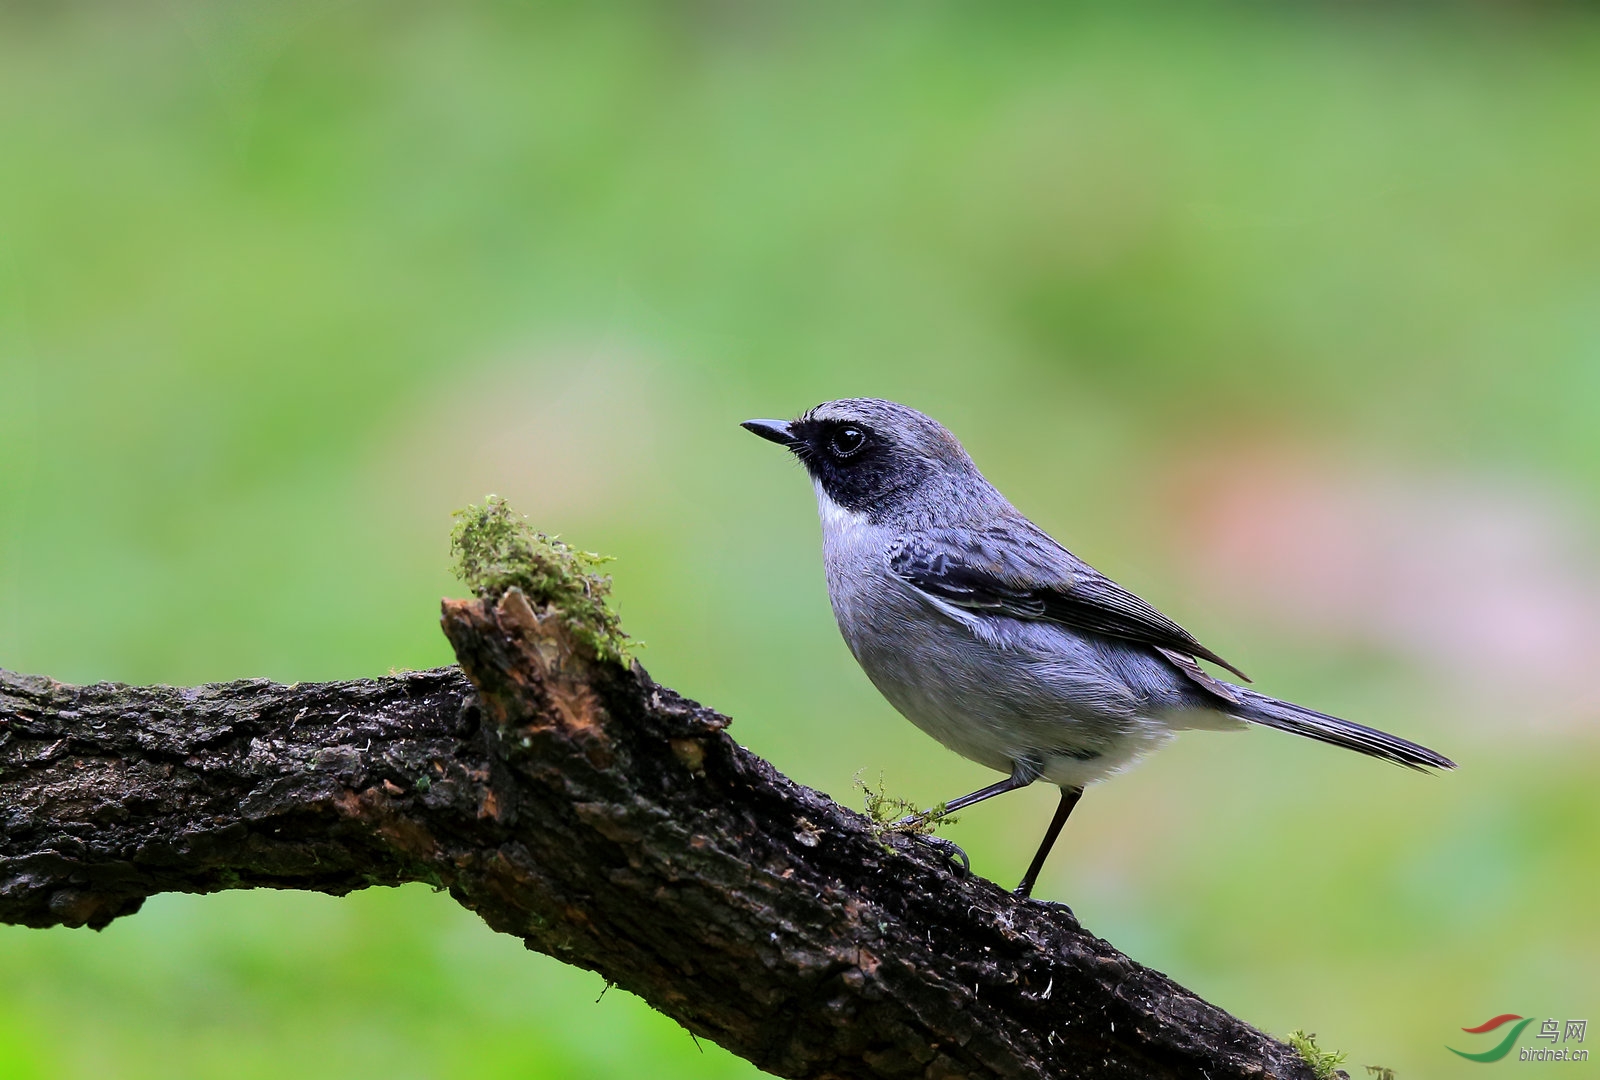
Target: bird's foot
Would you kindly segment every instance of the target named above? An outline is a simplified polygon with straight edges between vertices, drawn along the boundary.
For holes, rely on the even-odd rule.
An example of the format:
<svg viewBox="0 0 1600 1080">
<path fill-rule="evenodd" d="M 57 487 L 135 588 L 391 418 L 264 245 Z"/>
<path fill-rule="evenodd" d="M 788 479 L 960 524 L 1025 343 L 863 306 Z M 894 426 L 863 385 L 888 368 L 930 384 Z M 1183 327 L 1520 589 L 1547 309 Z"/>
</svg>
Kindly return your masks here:
<svg viewBox="0 0 1600 1080">
<path fill-rule="evenodd" d="M 894 833 L 932 849 L 958 866 L 960 877 L 970 876 L 971 871 L 970 859 L 962 848 L 951 841 L 934 835 L 930 830 L 946 819 L 947 815 L 941 806 L 931 810 L 909 814 L 880 827 L 879 835 Z"/>
<path fill-rule="evenodd" d="M 951 841 L 931 834 L 909 832 L 905 834 L 915 842 L 925 845 L 946 858 L 959 867 L 959 876 L 965 878 L 971 874 L 970 859 L 962 848 Z"/>
<path fill-rule="evenodd" d="M 1065 914 L 1069 918 L 1075 923 L 1077 922 L 1074 912 L 1067 904 L 1055 901 L 1036 898 L 1028 894 L 1019 891 L 1015 895 L 1024 902 L 1030 905 Z"/>
</svg>

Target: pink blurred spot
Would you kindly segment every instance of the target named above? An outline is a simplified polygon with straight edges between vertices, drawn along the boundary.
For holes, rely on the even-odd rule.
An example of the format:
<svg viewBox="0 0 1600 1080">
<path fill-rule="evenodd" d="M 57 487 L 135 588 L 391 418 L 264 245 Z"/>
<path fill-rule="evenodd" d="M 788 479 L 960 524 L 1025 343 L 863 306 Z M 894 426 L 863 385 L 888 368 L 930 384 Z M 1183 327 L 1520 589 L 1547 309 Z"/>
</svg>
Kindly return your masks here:
<svg viewBox="0 0 1600 1080">
<path fill-rule="evenodd" d="M 1216 599 L 1285 630 L 1334 643 L 1374 647 L 1404 657 L 1432 676 L 1450 704 L 1475 716 L 1543 728 L 1586 726 L 1600 714 L 1600 569 L 1593 530 L 1559 494 L 1534 483 L 1488 475 L 1381 472 L 1320 461 L 1276 447 L 1259 446 L 1247 453 L 1229 452 L 1185 469 L 1179 527 L 1183 551 Z"/>
</svg>

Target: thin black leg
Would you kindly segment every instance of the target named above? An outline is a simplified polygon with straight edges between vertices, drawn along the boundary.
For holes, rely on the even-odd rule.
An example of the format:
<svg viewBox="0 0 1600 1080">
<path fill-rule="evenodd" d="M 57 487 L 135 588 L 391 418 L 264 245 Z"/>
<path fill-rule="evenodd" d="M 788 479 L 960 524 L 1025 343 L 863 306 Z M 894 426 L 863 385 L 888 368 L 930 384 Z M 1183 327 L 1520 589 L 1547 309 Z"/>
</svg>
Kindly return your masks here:
<svg viewBox="0 0 1600 1080">
<path fill-rule="evenodd" d="M 1029 781 L 1018 782 L 1017 775 L 1012 776 L 976 791 L 949 801 L 945 805 L 946 812 L 954 812 L 1026 785 Z"/>
<path fill-rule="evenodd" d="M 1061 799 L 1041 844 L 1025 874 L 1015 891 L 1016 895 L 1026 898 L 1030 896 L 1039 874 L 1064 825 L 1083 793 L 1083 788 L 1065 788 L 1061 788 Z"/>
<path fill-rule="evenodd" d="M 998 795 L 1030 785 L 1039 777 L 1040 765 L 1032 759 L 1024 758 L 1014 762 L 1012 774 L 1006 779 L 945 803 L 946 812 L 954 812 L 981 802 Z"/>
<path fill-rule="evenodd" d="M 1020 773 L 1014 773 L 1011 777 L 945 803 L 945 813 L 951 813 L 1020 787 L 1025 786 L 1032 781 L 1020 779 Z M 893 824 L 897 826 L 923 822 L 934 813 L 930 810 L 908 815 Z"/>
</svg>

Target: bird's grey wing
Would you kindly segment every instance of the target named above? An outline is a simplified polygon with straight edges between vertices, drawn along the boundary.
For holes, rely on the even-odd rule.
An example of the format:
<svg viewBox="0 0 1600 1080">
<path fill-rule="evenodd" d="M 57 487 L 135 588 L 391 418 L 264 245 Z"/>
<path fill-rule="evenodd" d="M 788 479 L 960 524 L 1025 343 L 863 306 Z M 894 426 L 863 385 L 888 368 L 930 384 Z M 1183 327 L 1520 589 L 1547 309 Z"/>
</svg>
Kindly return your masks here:
<svg viewBox="0 0 1600 1080">
<path fill-rule="evenodd" d="M 1215 680 L 1195 663 L 1196 656 L 1215 663 L 1248 681 L 1246 676 L 1152 606 L 1081 561 L 1036 527 L 1021 525 L 997 529 L 936 529 L 900 538 L 889 551 L 891 571 L 931 597 L 968 610 L 1048 622 L 1152 647 L 1210 693 L 1233 701 L 1228 685 Z"/>
</svg>

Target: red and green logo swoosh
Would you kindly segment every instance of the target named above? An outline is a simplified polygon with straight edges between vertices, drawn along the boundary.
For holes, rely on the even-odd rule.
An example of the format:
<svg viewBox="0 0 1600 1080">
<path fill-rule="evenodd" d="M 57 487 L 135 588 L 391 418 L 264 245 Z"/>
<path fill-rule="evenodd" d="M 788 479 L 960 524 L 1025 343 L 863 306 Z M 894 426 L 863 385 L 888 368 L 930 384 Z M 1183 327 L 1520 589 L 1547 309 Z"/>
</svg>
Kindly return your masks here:
<svg viewBox="0 0 1600 1080">
<path fill-rule="evenodd" d="M 1524 1018 L 1515 1014 L 1501 1014 L 1479 1025 L 1462 1029 L 1465 1033 L 1478 1034 L 1489 1032 L 1515 1021 L 1515 1025 L 1495 1047 L 1480 1053 L 1468 1053 L 1446 1046 L 1454 1053 L 1468 1060 L 1487 1063 L 1497 1061 L 1505 1057 L 1516 1043 L 1523 1030 L 1531 1023 L 1533 1018 Z"/>
</svg>

